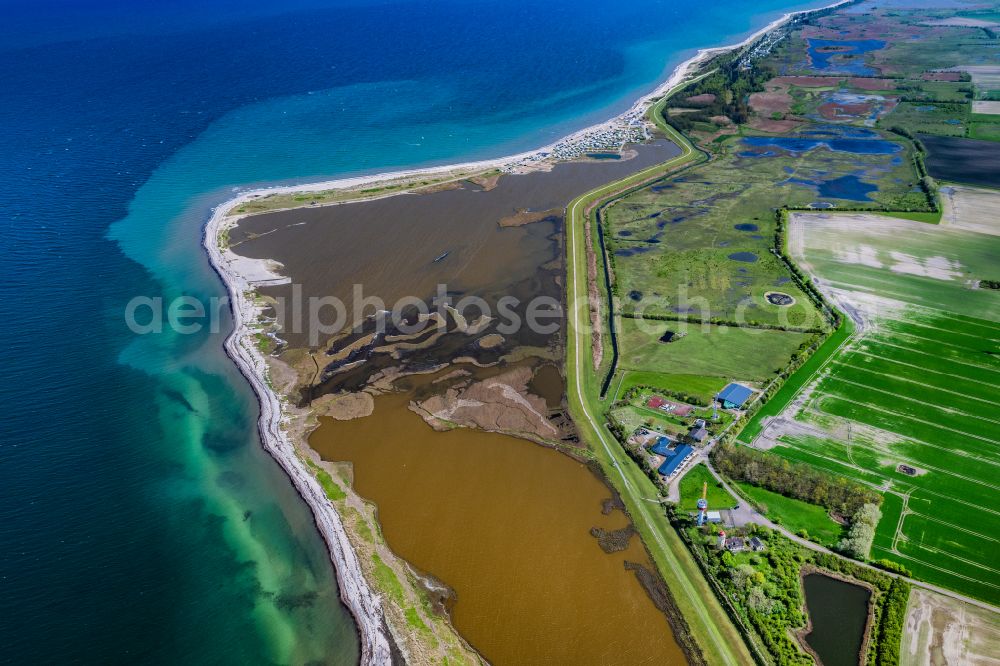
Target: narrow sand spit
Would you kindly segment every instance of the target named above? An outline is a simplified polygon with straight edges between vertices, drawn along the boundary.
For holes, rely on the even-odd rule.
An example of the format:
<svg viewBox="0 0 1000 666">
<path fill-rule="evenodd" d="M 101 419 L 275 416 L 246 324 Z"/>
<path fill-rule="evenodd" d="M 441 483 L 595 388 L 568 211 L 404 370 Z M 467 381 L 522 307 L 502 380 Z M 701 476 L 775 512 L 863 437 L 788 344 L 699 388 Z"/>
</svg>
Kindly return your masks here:
<svg viewBox="0 0 1000 666">
<path fill-rule="evenodd" d="M 370 587 L 364 577 L 356 554 L 348 539 L 340 516 L 316 479 L 298 457 L 295 445 L 282 427 L 282 409 L 279 399 L 268 383 L 266 362 L 254 343 L 252 328 L 262 310 L 251 298 L 256 284 L 237 271 L 244 268 L 247 260 L 238 261 L 232 252 L 220 249 L 217 242 L 229 209 L 241 201 L 242 197 L 218 207 L 206 227 L 203 243 L 208 252 L 211 264 L 225 283 L 230 298 L 234 321 L 234 330 L 225 341 L 226 354 L 233 360 L 252 387 L 260 405 L 258 428 L 264 448 L 280 464 L 312 511 L 318 529 L 327 544 L 340 586 L 341 597 L 356 619 L 362 645 L 361 663 L 366 664 L 386 664 L 391 662 L 391 639 L 383 614 L 380 597 Z"/>
<path fill-rule="evenodd" d="M 748 45 L 795 18 L 819 10 L 805 10 L 786 14 L 737 44 L 700 50 L 697 54 L 677 67 L 666 81 L 636 101 L 629 110 L 603 123 L 586 128 L 539 149 L 497 159 L 297 185 L 266 188 L 243 192 L 215 208 L 204 232 L 203 242 L 212 265 L 224 283 L 229 294 L 234 320 L 234 329 L 224 344 L 225 350 L 251 385 L 260 405 L 258 428 L 264 448 L 281 466 L 313 513 L 317 527 L 327 544 L 340 586 L 341 596 L 356 620 L 362 644 L 361 664 L 389 664 L 392 659 L 392 640 L 382 607 L 382 599 L 365 580 L 357 555 L 349 541 L 340 516 L 313 475 L 299 457 L 296 444 L 282 426 L 283 415 L 281 401 L 269 385 L 267 363 L 254 343 L 253 333 L 262 309 L 254 300 L 255 287 L 285 282 L 274 262 L 258 262 L 239 257 L 225 247 L 225 233 L 239 221 L 240 216 L 229 216 L 236 207 L 265 195 L 358 188 L 383 181 L 398 181 L 416 176 L 444 175 L 459 178 L 490 170 L 513 172 L 547 167 L 554 162 L 553 153 L 563 154 L 579 147 L 589 148 L 603 137 L 623 129 L 648 126 L 644 115 L 659 98 L 691 77 L 702 64 L 716 55 Z M 850 0 L 841 0 L 823 9 L 840 6 Z"/>
<path fill-rule="evenodd" d="M 738 43 L 725 46 L 701 49 L 693 56 L 676 67 L 667 80 L 645 95 L 636 100 L 630 109 L 606 121 L 580 130 L 538 149 L 517 154 L 493 159 L 398 171 L 287 186 L 266 187 L 240 193 L 217 208 L 228 212 L 242 204 L 265 195 L 318 192 L 334 189 L 350 189 L 364 187 L 385 181 L 398 181 L 419 176 L 445 175 L 454 174 L 467 177 L 471 174 L 494 170 L 514 172 L 535 168 L 546 168 L 556 161 L 553 155 L 557 148 L 567 149 L 576 146 L 586 146 L 591 149 L 593 140 L 615 130 L 646 123 L 645 116 L 650 107 L 664 95 L 692 77 L 701 65 L 715 56 L 750 45 L 762 37 L 800 16 L 841 6 L 851 0 L 840 0 L 824 7 L 787 13 Z"/>
</svg>

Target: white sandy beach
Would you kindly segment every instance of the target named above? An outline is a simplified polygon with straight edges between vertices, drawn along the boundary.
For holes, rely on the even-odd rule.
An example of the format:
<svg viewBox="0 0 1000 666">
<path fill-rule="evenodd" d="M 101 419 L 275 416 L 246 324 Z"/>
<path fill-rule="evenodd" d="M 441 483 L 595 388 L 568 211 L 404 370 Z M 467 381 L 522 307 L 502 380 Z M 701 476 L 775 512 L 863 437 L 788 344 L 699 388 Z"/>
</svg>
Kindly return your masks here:
<svg viewBox="0 0 1000 666">
<path fill-rule="evenodd" d="M 673 70 L 669 78 L 650 92 L 637 100 L 629 110 L 607 121 L 581 130 L 537 150 L 490 160 L 392 172 L 299 185 L 264 188 L 244 192 L 216 207 L 205 228 L 203 242 L 212 265 L 224 282 L 230 298 L 235 328 L 225 341 L 225 350 L 253 387 L 261 408 L 258 430 L 264 447 L 282 467 L 313 513 L 317 527 L 327 544 L 340 586 L 341 595 L 357 622 L 362 644 L 361 664 L 386 664 L 391 662 L 391 636 L 382 607 L 383 599 L 368 583 L 336 509 L 316 479 L 297 453 L 297 446 L 304 446 L 305 442 L 295 442 L 282 426 L 284 417 L 281 400 L 268 383 L 266 361 L 255 344 L 253 329 L 261 313 L 252 296 L 257 286 L 287 281 L 272 262 L 250 260 L 237 255 L 219 243 L 224 232 L 236 224 L 239 218 L 228 214 L 236 207 L 263 195 L 356 188 L 384 181 L 418 176 L 478 172 L 496 169 L 507 171 L 536 168 L 558 161 L 557 154 L 572 152 L 573 146 L 591 146 L 605 138 L 621 137 L 643 125 L 645 115 L 654 102 L 688 79 L 705 61 L 720 53 L 748 45 L 797 16 L 818 10 L 805 10 L 786 14 L 737 44 L 703 49 Z M 826 8 L 845 4 L 843 0 Z"/>
</svg>

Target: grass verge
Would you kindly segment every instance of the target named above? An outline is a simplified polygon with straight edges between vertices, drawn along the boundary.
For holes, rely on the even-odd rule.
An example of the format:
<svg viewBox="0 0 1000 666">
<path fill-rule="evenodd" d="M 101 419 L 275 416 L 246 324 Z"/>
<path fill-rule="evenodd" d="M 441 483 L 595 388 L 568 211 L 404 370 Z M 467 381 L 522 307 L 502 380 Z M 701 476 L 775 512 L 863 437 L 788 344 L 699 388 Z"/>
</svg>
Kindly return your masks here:
<svg viewBox="0 0 1000 666">
<path fill-rule="evenodd" d="M 733 481 L 734 487 L 772 520 L 803 537 L 808 538 L 828 547 L 835 545 L 840 538 L 843 528 L 831 518 L 823 507 L 785 496 L 744 482 Z"/>
</svg>

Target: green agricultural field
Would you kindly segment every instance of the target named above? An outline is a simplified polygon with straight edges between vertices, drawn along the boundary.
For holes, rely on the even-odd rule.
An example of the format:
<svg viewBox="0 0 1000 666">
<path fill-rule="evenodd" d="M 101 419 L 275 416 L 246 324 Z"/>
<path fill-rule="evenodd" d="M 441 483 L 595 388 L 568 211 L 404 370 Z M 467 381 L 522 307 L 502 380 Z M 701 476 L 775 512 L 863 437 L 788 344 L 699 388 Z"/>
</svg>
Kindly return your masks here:
<svg viewBox="0 0 1000 666">
<path fill-rule="evenodd" d="M 689 470 L 682 478 L 679 484 L 680 498 L 678 509 L 681 513 L 693 512 L 697 510 L 696 501 L 701 497 L 704 484 L 707 483 L 707 499 L 710 510 L 728 509 L 739 503 L 738 498 L 734 498 L 725 488 L 721 487 L 705 465 L 700 463 Z"/>
<path fill-rule="evenodd" d="M 967 282 L 994 272 L 997 260 L 995 237 L 956 229 L 944 230 L 938 226 L 885 217 L 877 218 L 862 214 L 844 214 L 833 216 L 811 216 L 802 231 L 809 244 L 807 261 L 811 272 L 821 276 L 831 286 L 875 294 L 898 305 L 908 304 L 925 306 L 931 314 L 940 309 L 965 318 L 1000 320 L 1000 302 L 995 291 L 968 288 Z M 900 235 L 905 235 L 905 247 L 900 247 Z"/>
<path fill-rule="evenodd" d="M 742 328 L 622 318 L 619 336 L 622 349 L 620 363 L 622 369 L 700 375 L 716 377 L 721 373 L 728 377 L 751 382 L 764 382 L 770 380 L 800 346 L 812 338 L 812 334 L 771 330 Z M 674 331 L 687 331 L 685 336 L 668 343 L 661 342 L 660 338 L 667 329 Z"/>
<path fill-rule="evenodd" d="M 900 88 L 905 90 L 908 97 L 915 96 L 931 102 L 963 102 L 971 99 L 972 82 L 907 81 L 900 84 Z"/>
<path fill-rule="evenodd" d="M 968 137 L 975 139 L 996 141 L 1000 141 L 1000 115 L 974 114 L 970 116 L 970 122 L 968 128 Z"/>
<path fill-rule="evenodd" d="M 733 482 L 739 491 L 756 505 L 759 510 L 795 533 L 806 532 L 809 538 L 829 547 L 835 545 L 842 535 L 843 527 L 831 518 L 823 507 L 781 495 L 772 491 L 743 482 Z"/>
<path fill-rule="evenodd" d="M 969 103 L 935 103 L 921 102 L 900 102 L 893 111 L 879 121 L 879 127 L 902 127 L 915 134 L 921 133 L 961 137 L 966 136 Z"/>
<path fill-rule="evenodd" d="M 799 261 L 827 288 L 836 288 L 839 302 L 864 323 L 844 349 L 824 362 L 814 381 L 806 384 L 778 423 L 748 429 L 740 438 L 794 461 L 804 462 L 882 490 L 884 502 L 871 558 L 888 558 L 907 567 L 919 578 L 994 603 L 1000 602 L 1000 563 L 995 554 L 1000 546 L 1000 513 L 994 509 L 1000 465 L 1000 299 L 1000 294 L 971 287 L 970 276 L 989 270 L 1000 254 L 1000 237 L 886 217 L 850 215 L 832 216 L 797 216 L 791 223 L 789 244 Z"/>
</svg>

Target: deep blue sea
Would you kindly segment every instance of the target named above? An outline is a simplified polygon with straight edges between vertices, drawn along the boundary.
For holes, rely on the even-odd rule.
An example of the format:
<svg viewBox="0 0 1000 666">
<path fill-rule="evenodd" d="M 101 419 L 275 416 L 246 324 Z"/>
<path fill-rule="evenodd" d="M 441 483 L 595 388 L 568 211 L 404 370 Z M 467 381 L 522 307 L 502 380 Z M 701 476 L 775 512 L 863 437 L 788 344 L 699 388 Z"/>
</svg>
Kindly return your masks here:
<svg viewBox="0 0 1000 666">
<path fill-rule="evenodd" d="M 731 42 L 800 3 L 793 0 L 633 0 L 627 3 L 584 0 L 430 2 L 203 0 L 60 0 L 0 0 L 0 297 L 15 310 L 5 329 L 0 447 L 0 659 L 13 663 L 84 662 L 255 663 L 354 662 L 358 648 L 352 621 L 340 605 L 330 564 L 305 507 L 257 441 L 253 396 L 221 351 L 222 334 L 136 336 L 124 326 L 123 307 L 133 296 L 221 296 L 222 289 L 200 249 L 200 230 L 211 208 L 240 187 L 490 157 L 532 148 L 626 108 L 697 48 Z"/>
</svg>

